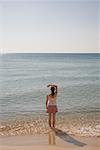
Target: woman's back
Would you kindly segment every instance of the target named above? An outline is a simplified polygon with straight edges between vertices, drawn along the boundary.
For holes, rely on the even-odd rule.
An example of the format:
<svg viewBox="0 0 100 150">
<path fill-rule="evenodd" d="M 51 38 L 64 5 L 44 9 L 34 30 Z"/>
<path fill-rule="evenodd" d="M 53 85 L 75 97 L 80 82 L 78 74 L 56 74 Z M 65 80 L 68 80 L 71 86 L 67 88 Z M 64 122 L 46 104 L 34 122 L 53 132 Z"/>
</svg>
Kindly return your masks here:
<svg viewBox="0 0 100 150">
<path fill-rule="evenodd" d="M 53 97 L 50 93 L 50 95 L 48 95 L 48 105 L 57 105 L 56 103 L 56 99 L 57 97 L 55 93 Z"/>
</svg>

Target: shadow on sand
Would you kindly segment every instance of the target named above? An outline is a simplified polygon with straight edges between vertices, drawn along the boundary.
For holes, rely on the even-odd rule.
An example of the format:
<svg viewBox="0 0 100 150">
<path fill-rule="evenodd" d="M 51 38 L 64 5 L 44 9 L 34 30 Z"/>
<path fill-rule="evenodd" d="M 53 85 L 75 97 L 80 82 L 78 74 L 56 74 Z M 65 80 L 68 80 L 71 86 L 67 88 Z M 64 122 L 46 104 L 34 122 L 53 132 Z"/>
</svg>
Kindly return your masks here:
<svg viewBox="0 0 100 150">
<path fill-rule="evenodd" d="M 59 137 L 66 142 L 68 142 L 78 146 L 81 147 L 85 146 L 86 144 L 79 141 L 75 139 L 66 133 L 59 129 L 55 128 L 53 128 L 51 134 L 52 136 L 53 134 L 53 139 L 54 143 L 52 144 L 55 144 L 55 135 Z M 49 140 L 51 141 L 50 138 Z M 55 133 L 55 134 L 54 135 L 54 133 Z M 51 143 L 51 142 L 50 141 L 50 143 Z"/>
</svg>

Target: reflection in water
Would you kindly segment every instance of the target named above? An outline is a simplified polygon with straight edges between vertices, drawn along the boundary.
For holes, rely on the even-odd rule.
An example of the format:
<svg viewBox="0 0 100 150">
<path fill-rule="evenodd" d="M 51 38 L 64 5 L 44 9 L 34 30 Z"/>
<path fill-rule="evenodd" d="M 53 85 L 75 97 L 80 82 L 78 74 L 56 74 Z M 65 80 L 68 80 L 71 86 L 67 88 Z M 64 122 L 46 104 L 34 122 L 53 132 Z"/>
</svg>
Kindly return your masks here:
<svg viewBox="0 0 100 150">
<path fill-rule="evenodd" d="M 55 133 L 52 129 L 48 134 L 48 141 L 49 145 L 55 145 L 56 144 L 55 139 Z"/>
</svg>

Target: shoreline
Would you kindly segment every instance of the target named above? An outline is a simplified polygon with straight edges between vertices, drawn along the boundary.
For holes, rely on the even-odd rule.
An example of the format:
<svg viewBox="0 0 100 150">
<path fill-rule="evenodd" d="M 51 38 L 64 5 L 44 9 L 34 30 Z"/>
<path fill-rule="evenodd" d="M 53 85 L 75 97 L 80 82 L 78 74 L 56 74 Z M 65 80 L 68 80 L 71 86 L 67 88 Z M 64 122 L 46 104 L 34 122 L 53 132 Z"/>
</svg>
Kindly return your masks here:
<svg viewBox="0 0 100 150">
<path fill-rule="evenodd" d="M 72 114 L 66 115 L 68 114 L 58 115 L 57 113 L 56 122 L 56 128 L 61 130 L 70 135 L 73 135 L 81 137 L 81 136 L 90 137 L 100 137 L 100 113 L 91 113 L 87 114 L 80 114 L 76 115 Z M 40 134 L 44 135 L 48 133 L 50 129 L 48 123 L 48 116 L 46 115 L 38 115 L 34 116 L 29 116 L 21 118 L 16 117 L 16 118 L 9 120 L 10 119 L 6 119 L 6 121 L 1 121 L 0 124 L 0 136 L 13 136 L 30 135 L 35 135 Z"/>
<path fill-rule="evenodd" d="M 31 135 L 8 137 L 0 137 L 0 150 L 33 150 L 33 149 L 40 150 L 66 150 L 64 149 L 73 150 L 99 150 L 100 144 L 100 137 L 82 137 L 74 136 L 67 134 L 62 131 L 55 131 L 51 130 L 45 135 Z"/>
</svg>

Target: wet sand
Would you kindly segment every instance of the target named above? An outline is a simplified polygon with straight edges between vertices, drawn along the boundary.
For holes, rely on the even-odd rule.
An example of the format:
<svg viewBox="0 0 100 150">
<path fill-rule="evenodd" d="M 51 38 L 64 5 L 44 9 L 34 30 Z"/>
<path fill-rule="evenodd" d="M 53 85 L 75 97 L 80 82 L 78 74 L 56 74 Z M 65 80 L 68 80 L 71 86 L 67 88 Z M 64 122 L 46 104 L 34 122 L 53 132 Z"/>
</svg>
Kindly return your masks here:
<svg viewBox="0 0 100 150">
<path fill-rule="evenodd" d="M 61 130 L 57 129 L 53 130 L 51 130 L 45 135 L 34 135 L 16 136 L 8 136 L 0 137 L 0 150 L 66 150 L 64 149 L 73 150 L 99 150 L 100 148 L 100 137 L 81 137 L 70 135 L 66 133 Z"/>
<path fill-rule="evenodd" d="M 69 134 L 79 136 L 100 136 L 100 112 L 97 112 L 93 113 L 75 113 L 77 114 L 69 113 L 61 113 L 57 114 L 56 123 L 56 128 L 60 129 L 64 131 Z M 38 115 L 30 115 L 23 117 L 25 116 L 21 116 L 13 118 L 14 117 L 7 119 L 8 118 L 0 119 L 0 136 L 18 136 L 27 135 L 42 134 L 46 134 L 48 133 L 50 128 L 49 129 L 48 122 L 48 117 L 47 113 L 46 115 L 40 114 L 36 114 Z"/>
</svg>

